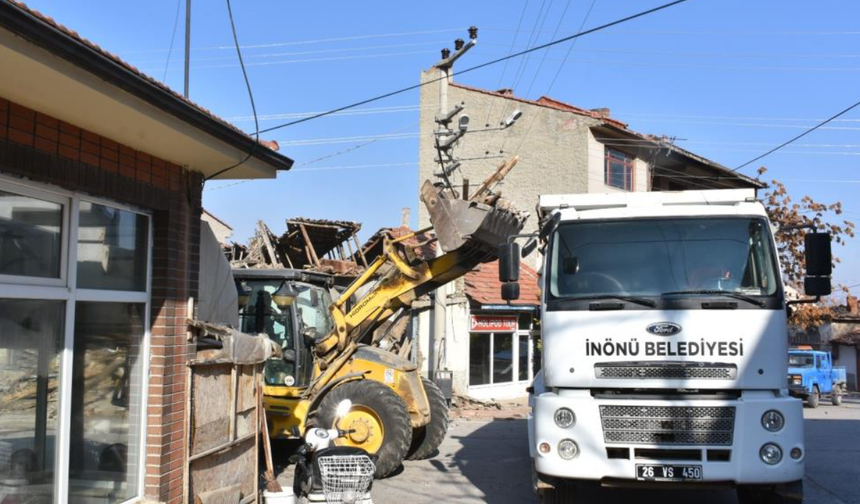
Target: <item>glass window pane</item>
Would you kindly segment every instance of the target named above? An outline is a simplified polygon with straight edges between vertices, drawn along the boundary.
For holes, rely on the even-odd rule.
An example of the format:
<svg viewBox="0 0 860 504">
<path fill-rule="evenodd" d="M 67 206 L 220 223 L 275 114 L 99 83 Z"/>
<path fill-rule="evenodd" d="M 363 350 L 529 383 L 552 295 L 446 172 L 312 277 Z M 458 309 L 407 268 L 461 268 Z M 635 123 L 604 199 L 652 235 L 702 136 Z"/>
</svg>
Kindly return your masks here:
<svg viewBox="0 0 860 504">
<path fill-rule="evenodd" d="M 69 502 L 113 503 L 132 498 L 138 491 L 141 414 L 141 380 L 143 363 L 140 348 L 144 327 L 143 322 L 144 304 L 78 302 L 76 306 L 71 418 L 69 488 Z"/>
<path fill-rule="evenodd" d="M 529 379 L 529 361 L 528 357 L 529 353 L 529 339 L 528 335 L 519 335 L 518 338 L 519 342 L 518 369 L 518 380 L 524 381 Z"/>
<path fill-rule="evenodd" d="M 60 278 L 62 233 L 62 205 L 25 196 L 0 191 L 0 274 L 28 276 L 48 278 Z"/>
<path fill-rule="evenodd" d="M 513 381 L 513 333 L 493 333 L 493 384 Z"/>
<path fill-rule="evenodd" d="M 60 350 L 62 345 L 65 307 L 64 301 L 24 300 L 0 299 L 0 502 L 16 502 L 38 504 L 53 503 L 56 436 L 58 405 Z"/>
<path fill-rule="evenodd" d="M 470 361 L 469 385 L 482 385 L 490 383 L 490 334 L 472 333 L 470 337 L 469 357 Z"/>
<path fill-rule="evenodd" d="M 138 291 L 146 291 L 146 273 L 148 253 L 148 220 L 146 216 L 132 212 L 84 201 L 80 202 L 80 214 L 78 238 L 77 283 L 78 288 Z"/>
</svg>

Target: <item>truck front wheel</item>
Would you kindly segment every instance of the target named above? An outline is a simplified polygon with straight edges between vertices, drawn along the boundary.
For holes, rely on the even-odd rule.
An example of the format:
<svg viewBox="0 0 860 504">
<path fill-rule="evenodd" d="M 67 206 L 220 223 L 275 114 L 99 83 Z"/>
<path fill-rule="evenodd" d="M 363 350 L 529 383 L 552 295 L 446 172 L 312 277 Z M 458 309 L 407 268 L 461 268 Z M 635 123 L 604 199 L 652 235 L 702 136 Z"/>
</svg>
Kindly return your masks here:
<svg viewBox="0 0 860 504">
<path fill-rule="evenodd" d="M 807 396 L 806 403 L 808 407 L 813 409 L 818 407 L 820 402 L 820 392 L 817 386 L 814 386 L 812 393 Z"/>
<path fill-rule="evenodd" d="M 835 388 L 834 389 L 831 395 L 831 401 L 833 406 L 841 406 L 843 398 L 841 389 Z"/>
<path fill-rule="evenodd" d="M 560 480 L 555 480 L 553 488 L 543 488 L 538 491 L 539 502 L 542 504 L 575 504 L 583 502 L 581 494 L 582 486 L 578 481 Z"/>
<path fill-rule="evenodd" d="M 786 484 L 783 488 L 748 486 L 741 486 L 737 488 L 738 504 L 802 504 L 803 498 L 802 481 Z"/>
</svg>

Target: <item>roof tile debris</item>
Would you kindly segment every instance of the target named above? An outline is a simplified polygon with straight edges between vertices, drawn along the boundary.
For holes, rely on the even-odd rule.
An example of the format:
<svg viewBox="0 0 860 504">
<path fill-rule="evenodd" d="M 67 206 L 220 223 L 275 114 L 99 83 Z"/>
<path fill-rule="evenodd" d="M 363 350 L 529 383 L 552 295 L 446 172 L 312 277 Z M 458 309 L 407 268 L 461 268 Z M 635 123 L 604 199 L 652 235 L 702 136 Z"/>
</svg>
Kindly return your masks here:
<svg viewBox="0 0 860 504">
<path fill-rule="evenodd" d="M 501 283 L 499 279 L 499 273 L 498 260 L 489 263 L 481 264 L 474 270 L 465 275 L 465 293 L 473 302 L 483 305 L 499 305 L 510 304 L 501 298 Z M 535 270 L 524 263 L 520 263 L 520 299 L 509 302 L 513 305 L 538 305 L 540 301 L 540 290 L 538 286 L 538 276 Z"/>
</svg>

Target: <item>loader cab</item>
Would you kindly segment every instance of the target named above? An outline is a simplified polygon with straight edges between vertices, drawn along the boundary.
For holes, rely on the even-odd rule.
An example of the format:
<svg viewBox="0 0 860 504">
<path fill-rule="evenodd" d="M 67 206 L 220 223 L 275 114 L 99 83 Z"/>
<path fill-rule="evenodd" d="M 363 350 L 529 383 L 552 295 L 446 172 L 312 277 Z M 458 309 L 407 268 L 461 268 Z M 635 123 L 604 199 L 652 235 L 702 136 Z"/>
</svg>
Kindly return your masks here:
<svg viewBox="0 0 860 504">
<path fill-rule="evenodd" d="M 239 297 L 239 330 L 251 334 L 265 334 L 282 348 L 283 357 L 268 360 L 264 368 L 265 386 L 281 389 L 306 387 L 311 379 L 313 361 L 311 351 L 314 335 L 321 337 L 330 333 L 333 324 L 329 309 L 332 302 L 330 290 L 334 280 L 330 276 L 297 270 L 244 270 L 233 270 Z"/>
</svg>

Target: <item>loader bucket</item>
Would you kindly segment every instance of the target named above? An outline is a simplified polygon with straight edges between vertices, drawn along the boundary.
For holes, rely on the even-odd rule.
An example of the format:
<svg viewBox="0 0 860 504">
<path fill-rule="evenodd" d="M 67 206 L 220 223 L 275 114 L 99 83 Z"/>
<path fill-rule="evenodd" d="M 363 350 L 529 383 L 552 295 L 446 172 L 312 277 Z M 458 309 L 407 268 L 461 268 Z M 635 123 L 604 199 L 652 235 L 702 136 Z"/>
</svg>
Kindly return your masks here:
<svg viewBox="0 0 860 504">
<path fill-rule="evenodd" d="M 494 255 L 499 245 L 506 243 L 508 236 L 520 233 L 524 223 L 522 217 L 511 210 L 499 208 L 493 205 L 451 197 L 449 192 L 438 189 L 426 180 L 421 191 L 421 197 L 427 208 L 439 243 L 443 251 L 450 252 L 465 246 L 480 249 Z"/>
</svg>

